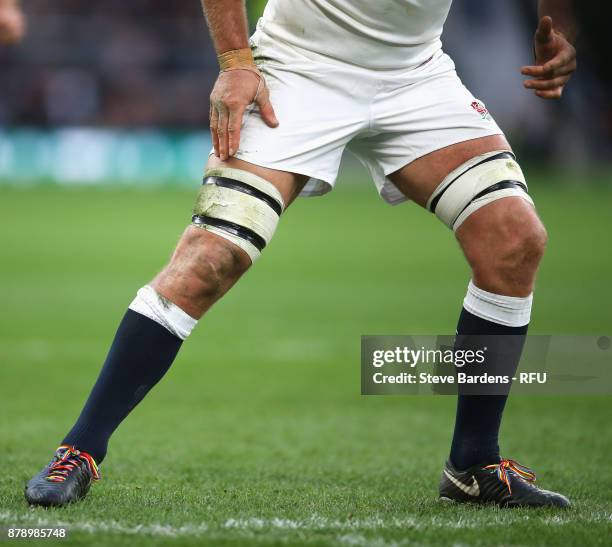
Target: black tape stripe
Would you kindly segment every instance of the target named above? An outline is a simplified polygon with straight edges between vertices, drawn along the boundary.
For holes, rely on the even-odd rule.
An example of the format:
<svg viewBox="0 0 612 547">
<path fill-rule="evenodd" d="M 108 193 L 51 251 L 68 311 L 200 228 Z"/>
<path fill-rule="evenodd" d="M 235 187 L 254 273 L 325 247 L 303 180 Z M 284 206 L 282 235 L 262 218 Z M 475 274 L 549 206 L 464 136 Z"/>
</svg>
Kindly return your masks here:
<svg viewBox="0 0 612 547">
<path fill-rule="evenodd" d="M 451 225 L 452 226 L 463 212 L 468 208 L 471 203 L 480 198 L 486 195 L 496 191 L 511 188 L 518 188 L 527 193 L 528 189 L 526 185 L 522 182 L 513 180 L 505 180 L 494 184 L 488 187 L 474 196 L 470 202 L 462 209 L 460 213 L 456 216 Z"/>
<path fill-rule="evenodd" d="M 527 185 L 520 181 L 512 180 L 504 180 L 490 186 L 477 194 L 471 201 L 474 201 L 492 192 L 499 190 L 510 188 L 518 188 L 522 190 L 527 193 L 528 191 Z"/>
<path fill-rule="evenodd" d="M 441 198 L 454 182 L 455 182 L 466 173 L 470 170 L 478 166 L 493 160 L 501 159 L 505 158 L 514 160 L 515 158 L 513 154 L 509 152 L 505 151 L 485 159 L 470 167 L 464 171 L 452 180 L 432 201 L 429 208 L 431 212 L 435 214 L 436 208 Z"/>
<path fill-rule="evenodd" d="M 261 252 L 266 246 L 266 241 L 259 235 L 250 229 L 235 223 L 228 221 L 203 215 L 193 215 L 192 220 L 193 223 L 199 225 L 208 225 L 213 226 L 246 240 L 253 244 Z"/>
<path fill-rule="evenodd" d="M 280 216 L 282 212 L 282 207 L 280 203 L 264 192 L 244 182 L 225 177 L 213 176 L 204 177 L 203 184 L 214 184 L 217 186 L 226 188 L 241 192 L 250 195 L 259 199 L 271 207 L 278 216 Z"/>
</svg>

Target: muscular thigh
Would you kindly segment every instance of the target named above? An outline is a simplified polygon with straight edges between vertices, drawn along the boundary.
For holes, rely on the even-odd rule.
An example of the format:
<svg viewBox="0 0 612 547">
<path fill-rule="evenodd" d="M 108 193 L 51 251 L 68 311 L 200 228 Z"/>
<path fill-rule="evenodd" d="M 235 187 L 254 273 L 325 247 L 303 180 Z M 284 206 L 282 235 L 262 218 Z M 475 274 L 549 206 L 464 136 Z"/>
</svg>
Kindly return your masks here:
<svg viewBox="0 0 612 547">
<path fill-rule="evenodd" d="M 217 156 L 211 155 L 206 168 L 217 168 L 224 167 L 243 170 L 254 174 L 273 184 L 282 195 L 285 207 L 288 207 L 298 195 L 308 180 L 308 177 L 294 173 L 262 167 L 236 158 L 232 157 L 225 161 L 220 160 Z"/>
<path fill-rule="evenodd" d="M 472 277 L 477 286 L 496 294 L 524 297 L 532 293 L 536 270 L 546 242 L 546 232 L 527 194 L 519 193 L 496 199 L 473 211 L 455 230 L 456 237 L 472 269 Z M 392 182 L 408 197 L 424 207 L 435 190 L 448 174 L 475 157 L 490 152 L 512 150 L 503 135 L 495 135 L 459 143 L 423 156 L 389 176 Z M 492 179 L 486 183 L 493 185 L 500 180 Z M 461 184 L 461 179 L 454 183 Z"/>
<path fill-rule="evenodd" d="M 449 173 L 467 161 L 478 155 L 499 150 L 512 150 L 504 135 L 493 135 L 480 138 L 464 141 L 435 151 L 417 159 L 390 175 L 387 176 L 403 194 L 423 207 L 435 189 Z"/>
</svg>

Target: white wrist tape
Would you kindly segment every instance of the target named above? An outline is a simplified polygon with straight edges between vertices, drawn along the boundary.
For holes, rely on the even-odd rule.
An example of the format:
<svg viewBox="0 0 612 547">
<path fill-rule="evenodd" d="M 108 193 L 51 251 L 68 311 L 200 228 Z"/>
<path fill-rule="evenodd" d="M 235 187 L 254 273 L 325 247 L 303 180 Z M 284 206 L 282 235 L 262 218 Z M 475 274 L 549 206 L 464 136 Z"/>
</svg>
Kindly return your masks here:
<svg viewBox="0 0 612 547">
<path fill-rule="evenodd" d="M 190 334 L 197 323 L 197 320 L 193 318 L 173 303 L 159 294 L 151 287 L 147 285 L 138 290 L 137 295 L 128 308 L 158 323 L 180 339 L 185 340 Z"/>
</svg>

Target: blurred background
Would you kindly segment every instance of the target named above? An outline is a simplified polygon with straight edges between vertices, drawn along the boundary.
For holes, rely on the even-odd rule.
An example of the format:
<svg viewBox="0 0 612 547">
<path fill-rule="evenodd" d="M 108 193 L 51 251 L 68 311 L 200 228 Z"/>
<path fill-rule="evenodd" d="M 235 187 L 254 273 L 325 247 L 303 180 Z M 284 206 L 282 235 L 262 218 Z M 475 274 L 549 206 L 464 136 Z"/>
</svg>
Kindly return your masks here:
<svg viewBox="0 0 612 547">
<path fill-rule="evenodd" d="M 208 97 L 217 73 L 215 54 L 197 0 L 169 2 L 162 0 L 92 0 L 86 3 L 75 0 L 23 0 L 29 30 L 21 46 L 0 48 L 0 179 L 7 183 L 43 180 L 73 184 L 96 183 L 191 184 L 199 178 L 208 150 Z M 461 0 L 454 3 L 444 34 L 444 47 L 453 57 L 464 83 L 485 103 L 509 136 L 522 162 L 537 161 L 580 171 L 609 162 L 612 138 L 612 106 L 609 67 L 602 47 L 593 36 L 603 41 L 606 32 L 590 32 L 605 18 L 598 12 L 581 11 L 582 31 L 579 70 L 561 102 L 544 102 L 522 88 L 519 67 L 532 61 L 531 37 L 536 25 L 535 0 L 504 2 Z M 251 0 L 246 2 L 253 29 L 266 1 Z"/>
</svg>

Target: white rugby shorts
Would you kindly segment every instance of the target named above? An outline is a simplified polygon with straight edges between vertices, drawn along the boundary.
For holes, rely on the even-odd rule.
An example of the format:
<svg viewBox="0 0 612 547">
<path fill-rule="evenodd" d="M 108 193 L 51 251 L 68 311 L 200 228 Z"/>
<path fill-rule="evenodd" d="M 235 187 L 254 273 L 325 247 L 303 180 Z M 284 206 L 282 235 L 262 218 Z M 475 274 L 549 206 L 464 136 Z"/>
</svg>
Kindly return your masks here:
<svg viewBox="0 0 612 547">
<path fill-rule="evenodd" d="M 311 177 L 300 195 L 314 196 L 326 193 L 334 187 L 343 153 L 348 148 L 369 171 L 382 198 L 389 203 L 396 204 L 407 199 L 386 176 L 418 158 L 441 148 L 463 141 L 502 133 L 484 105 L 469 92 L 457 75 L 452 59 L 440 50 L 421 66 L 396 72 L 365 69 L 274 41 L 259 30 L 251 40 L 256 61 L 265 76 L 270 92 L 270 98 L 280 124 L 277 128 L 269 128 L 261 119 L 257 108 L 252 104 L 244 115 L 237 158 L 264 167 L 301 174 Z"/>
</svg>

